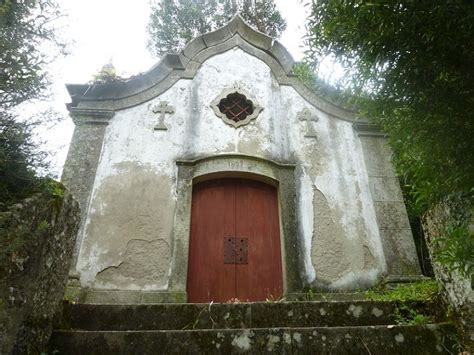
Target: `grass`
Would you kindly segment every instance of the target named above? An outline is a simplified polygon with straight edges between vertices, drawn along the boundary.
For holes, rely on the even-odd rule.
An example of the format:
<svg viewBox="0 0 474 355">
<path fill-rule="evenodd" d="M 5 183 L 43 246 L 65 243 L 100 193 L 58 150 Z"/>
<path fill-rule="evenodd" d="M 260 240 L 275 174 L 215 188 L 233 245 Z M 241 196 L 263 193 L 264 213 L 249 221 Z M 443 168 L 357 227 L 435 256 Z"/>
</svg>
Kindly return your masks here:
<svg viewBox="0 0 474 355">
<path fill-rule="evenodd" d="M 414 301 L 432 301 L 436 300 L 438 293 L 438 287 L 436 281 L 431 279 L 411 283 L 401 284 L 391 290 L 380 286 L 365 291 L 365 297 L 367 300 L 380 301 L 399 301 L 403 302 Z"/>
</svg>

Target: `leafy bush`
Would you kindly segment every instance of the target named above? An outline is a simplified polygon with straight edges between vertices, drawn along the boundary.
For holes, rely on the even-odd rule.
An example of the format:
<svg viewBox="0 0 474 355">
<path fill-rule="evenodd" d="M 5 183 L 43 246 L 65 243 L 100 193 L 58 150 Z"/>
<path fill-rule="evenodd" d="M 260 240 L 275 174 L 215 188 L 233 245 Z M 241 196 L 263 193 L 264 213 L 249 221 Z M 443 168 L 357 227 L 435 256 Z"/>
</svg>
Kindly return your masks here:
<svg viewBox="0 0 474 355">
<path fill-rule="evenodd" d="M 451 271 L 455 271 L 468 278 L 474 276 L 474 234 L 469 229 L 467 224 L 454 223 L 456 224 L 450 224 L 445 227 L 444 233 L 433 241 L 434 252 L 436 261 L 437 261 L 444 265 Z"/>
</svg>

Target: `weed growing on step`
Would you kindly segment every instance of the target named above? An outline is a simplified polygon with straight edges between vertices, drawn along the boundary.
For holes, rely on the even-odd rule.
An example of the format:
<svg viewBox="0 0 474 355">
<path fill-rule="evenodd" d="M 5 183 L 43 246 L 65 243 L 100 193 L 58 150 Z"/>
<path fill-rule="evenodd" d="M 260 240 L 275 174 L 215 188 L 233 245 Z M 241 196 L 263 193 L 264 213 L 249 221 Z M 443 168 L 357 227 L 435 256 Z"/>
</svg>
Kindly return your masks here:
<svg viewBox="0 0 474 355">
<path fill-rule="evenodd" d="M 434 313 L 427 309 L 423 310 L 413 305 L 420 302 L 431 303 L 436 303 L 438 296 L 438 287 L 436 281 L 431 279 L 410 283 L 400 284 L 393 288 L 387 288 L 385 284 L 380 285 L 374 288 L 365 291 L 365 299 L 375 301 L 386 301 L 397 302 L 398 306 L 394 310 L 394 319 L 397 324 L 412 325 L 421 325 L 435 322 Z"/>
<path fill-rule="evenodd" d="M 403 304 L 396 307 L 393 315 L 397 324 L 402 325 L 419 325 L 431 323 L 435 321 L 433 315 L 426 315 L 422 313 L 418 310 L 413 308 L 407 304 Z"/>
<path fill-rule="evenodd" d="M 369 300 L 378 301 L 399 301 L 403 302 L 412 301 L 435 301 L 438 294 L 438 287 L 435 280 L 430 279 L 411 283 L 402 284 L 392 289 L 387 289 L 383 285 L 370 289 L 365 292 L 365 298 Z"/>
</svg>

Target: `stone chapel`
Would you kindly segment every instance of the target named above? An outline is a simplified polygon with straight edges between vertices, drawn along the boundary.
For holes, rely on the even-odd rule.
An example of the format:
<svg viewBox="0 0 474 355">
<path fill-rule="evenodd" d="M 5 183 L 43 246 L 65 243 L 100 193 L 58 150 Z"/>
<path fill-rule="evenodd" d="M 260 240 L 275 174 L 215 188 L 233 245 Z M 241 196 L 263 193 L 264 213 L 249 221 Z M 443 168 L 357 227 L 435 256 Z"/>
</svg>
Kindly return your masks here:
<svg viewBox="0 0 474 355">
<path fill-rule="evenodd" d="M 237 14 L 226 26 L 195 38 L 178 54 L 169 54 L 147 72 L 121 82 L 96 85 L 66 85 L 72 101 L 68 106 L 75 128 L 62 179 L 79 201 L 82 211 L 82 224 L 77 240 L 71 275 L 80 284 L 83 302 L 138 303 L 183 302 L 220 302 L 290 298 L 309 286 L 322 291 L 344 291 L 367 287 L 387 277 L 394 280 L 419 277 L 421 273 L 404 203 L 385 135 L 355 113 L 336 106 L 317 96 L 292 74 L 293 58 L 278 41 L 249 27 Z"/>
</svg>

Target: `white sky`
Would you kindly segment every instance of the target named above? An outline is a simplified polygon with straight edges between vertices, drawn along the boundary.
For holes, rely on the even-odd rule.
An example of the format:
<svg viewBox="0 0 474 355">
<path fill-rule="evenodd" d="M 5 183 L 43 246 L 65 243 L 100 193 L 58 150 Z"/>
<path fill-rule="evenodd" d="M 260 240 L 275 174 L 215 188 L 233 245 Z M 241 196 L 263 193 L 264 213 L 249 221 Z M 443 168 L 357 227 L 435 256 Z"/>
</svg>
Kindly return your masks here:
<svg viewBox="0 0 474 355">
<path fill-rule="evenodd" d="M 111 59 L 118 73 L 125 78 L 147 70 L 159 60 L 152 57 L 146 48 L 147 35 L 146 28 L 148 21 L 150 8 L 149 4 L 150 0 L 61 0 L 60 4 L 68 15 L 63 32 L 63 36 L 74 41 L 70 55 L 55 62 L 52 69 L 53 79 L 53 96 L 50 102 L 34 107 L 33 110 L 45 105 L 52 106 L 62 113 L 67 118 L 53 128 L 45 128 L 41 135 L 48 140 L 47 149 L 54 153 L 53 158 L 54 173 L 59 175 L 62 169 L 72 135 L 74 126 L 65 109 L 65 103 L 71 101 L 64 85 L 68 83 L 85 83 L 91 80 L 92 76 L 105 64 Z M 302 5 L 300 0 L 275 0 L 277 6 L 287 22 L 287 29 L 280 39 L 282 43 L 290 52 L 297 61 L 303 57 L 303 37 L 305 33 L 304 25 L 306 17 L 307 8 Z"/>
</svg>

